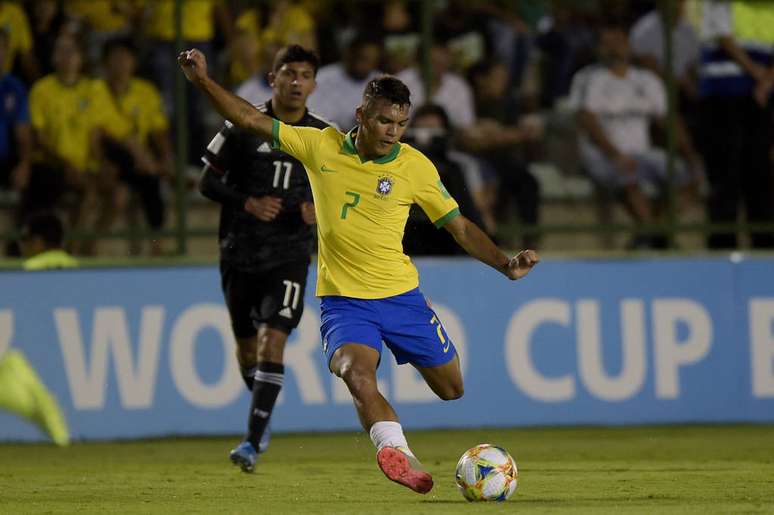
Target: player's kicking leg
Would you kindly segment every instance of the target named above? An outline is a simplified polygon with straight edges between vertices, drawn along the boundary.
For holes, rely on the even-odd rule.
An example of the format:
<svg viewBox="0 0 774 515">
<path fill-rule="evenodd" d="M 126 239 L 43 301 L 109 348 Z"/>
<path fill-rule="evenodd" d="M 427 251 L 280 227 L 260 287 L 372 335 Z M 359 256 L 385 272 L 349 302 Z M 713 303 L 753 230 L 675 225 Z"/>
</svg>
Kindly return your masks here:
<svg viewBox="0 0 774 515">
<path fill-rule="evenodd" d="M 436 314 L 432 310 L 419 290 L 415 289 L 404 294 L 380 301 L 378 309 L 382 320 L 381 335 L 384 341 L 390 348 L 399 364 L 410 363 L 416 367 L 432 390 L 443 400 L 452 400 L 460 398 L 463 394 L 463 383 L 457 351 Z M 380 467 L 390 476 L 387 468 L 384 464 L 397 463 L 398 470 L 406 470 L 399 455 L 393 451 L 384 450 L 379 453 Z M 375 430 L 372 428 L 372 439 Z"/>
<path fill-rule="evenodd" d="M 390 348 L 399 364 L 410 363 L 419 371 L 428 385 L 441 400 L 454 400 L 463 396 L 464 390 L 459 358 L 455 347 L 438 316 L 431 308 L 428 302 L 418 289 L 411 291 L 393 298 L 382 310 L 382 318 L 391 322 L 383 329 L 384 340 Z"/>
<path fill-rule="evenodd" d="M 433 488 L 433 481 L 430 474 L 421 469 L 421 465 L 410 449 L 395 411 L 377 389 L 376 369 L 380 358 L 380 352 L 368 345 L 355 343 L 345 343 L 333 351 L 330 361 L 330 370 L 343 379 L 349 390 L 362 425 L 369 434 L 377 450 L 377 462 L 380 468 L 389 479 L 420 493 L 427 493 Z"/>
<path fill-rule="evenodd" d="M 10 349 L 4 355 L 0 356 L 0 409 L 4 409 L 32 421 L 45 431 L 57 445 L 65 446 L 69 444 L 69 433 L 67 425 L 55 398 L 51 394 L 21 353 Z"/>
<path fill-rule="evenodd" d="M 458 355 L 455 354 L 454 358 L 446 364 L 430 367 L 415 366 L 433 392 L 442 400 L 454 400 L 462 397 L 464 393 L 463 379 L 462 377 Z"/>
</svg>

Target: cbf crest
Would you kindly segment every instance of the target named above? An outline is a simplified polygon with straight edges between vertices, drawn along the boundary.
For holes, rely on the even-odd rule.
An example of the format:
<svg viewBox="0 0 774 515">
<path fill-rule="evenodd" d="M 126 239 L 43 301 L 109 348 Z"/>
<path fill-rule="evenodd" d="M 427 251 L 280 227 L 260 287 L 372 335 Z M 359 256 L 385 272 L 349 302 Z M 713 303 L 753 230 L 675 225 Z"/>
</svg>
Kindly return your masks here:
<svg viewBox="0 0 774 515">
<path fill-rule="evenodd" d="M 379 197 L 383 199 L 387 197 L 391 192 L 393 188 L 394 182 L 394 178 L 390 176 L 382 176 L 377 179 L 377 185 L 376 192 Z"/>
</svg>

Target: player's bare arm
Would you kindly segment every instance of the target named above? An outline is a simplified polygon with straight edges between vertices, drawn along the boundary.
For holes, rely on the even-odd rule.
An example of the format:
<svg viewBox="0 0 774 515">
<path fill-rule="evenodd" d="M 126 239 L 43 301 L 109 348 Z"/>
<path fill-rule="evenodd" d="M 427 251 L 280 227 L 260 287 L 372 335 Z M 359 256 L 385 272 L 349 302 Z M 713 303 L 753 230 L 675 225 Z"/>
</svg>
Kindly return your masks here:
<svg viewBox="0 0 774 515">
<path fill-rule="evenodd" d="M 206 58 L 202 52 L 196 49 L 192 49 L 179 53 L 178 62 L 187 79 L 199 89 L 206 94 L 213 106 L 223 117 L 239 127 L 252 132 L 266 139 L 272 139 L 272 118 L 260 112 L 248 102 L 225 89 L 212 79 L 208 75 Z"/>
<path fill-rule="evenodd" d="M 488 236 L 478 227 L 464 216 L 460 215 L 453 219 L 444 226 L 457 242 L 468 254 L 482 262 L 489 265 L 505 275 L 512 280 L 517 280 L 527 275 L 540 260 L 538 254 L 533 250 L 524 250 L 512 257 L 508 256 L 496 246 Z"/>
</svg>

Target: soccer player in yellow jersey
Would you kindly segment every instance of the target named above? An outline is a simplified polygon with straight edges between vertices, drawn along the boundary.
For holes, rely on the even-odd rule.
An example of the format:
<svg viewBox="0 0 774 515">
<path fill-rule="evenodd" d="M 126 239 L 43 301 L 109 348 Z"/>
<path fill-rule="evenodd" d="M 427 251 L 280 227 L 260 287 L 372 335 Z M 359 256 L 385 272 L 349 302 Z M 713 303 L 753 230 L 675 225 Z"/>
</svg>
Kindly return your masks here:
<svg viewBox="0 0 774 515">
<path fill-rule="evenodd" d="M 476 226 L 461 215 L 454 199 L 448 194 L 431 162 L 417 150 L 399 142 L 409 120 L 410 101 L 408 88 L 395 77 L 383 76 L 367 83 L 362 104 L 356 110 L 357 126 L 345 135 L 334 128 L 294 127 L 270 118 L 245 101 L 223 89 L 208 76 L 206 58 L 196 49 L 181 53 L 178 60 L 187 78 L 208 97 L 218 111 L 235 125 L 273 141 L 273 146 L 301 160 L 308 174 L 314 197 L 319 239 L 317 296 L 321 297 L 321 332 L 329 369 L 344 380 L 352 396 L 361 422 L 377 448 L 377 464 L 388 478 L 420 493 L 427 493 L 433 486 L 432 476 L 421 469 L 406 440 L 394 410 L 377 389 L 376 370 L 380 360 L 383 340 L 401 364 L 410 363 L 420 372 L 431 389 L 443 400 L 457 399 L 463 395 L 463 380 L 456 351 L 440 321 L 418 289 L 418 273 L 400 245 L 410 206 L 416 202 L 439 227 L 444 227 L 469 254 L 514 280 L 526 276 L 539 259 L 535 252 L 527 249 L 512 257 L 507 256 Z"/>
</svg>

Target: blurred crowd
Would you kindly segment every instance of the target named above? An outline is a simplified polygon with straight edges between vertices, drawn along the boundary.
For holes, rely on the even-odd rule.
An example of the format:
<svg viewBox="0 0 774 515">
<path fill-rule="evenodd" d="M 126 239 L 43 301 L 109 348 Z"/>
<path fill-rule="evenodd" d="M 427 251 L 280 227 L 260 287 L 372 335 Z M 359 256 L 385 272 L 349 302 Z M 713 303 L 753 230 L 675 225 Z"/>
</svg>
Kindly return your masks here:
<svg viewBox="0 0 774 515">
<path fill-rule="evenodd" d="M 570 119 L 574 134 L 570 161 L 598 190 L 623 206 L 634 221 L 630 248 L 663 248 L 667 238 L 637 227 L 648 227 L 665 217 L 668 180 L 672 180 L 678 210 L 690 203 L 704 203 L 707 222 L 773 222 L 772 181 L 772 118 L 774 2 L 675 0 L 667 3 L 641 0 L 437 0 L 429 6 L 433 22 L 432 47 L 421 53 L 423 2 L 398 0 L 182 0 L 183 46 L 202 49 L 217 79 L 254 104 L 272 96 L 266 73 L 279 47 L 295 42 L 319 52 L 322 65 L 308 107 L 347 131 L 355 124 L 354 111 L 367 81 L 383 72 L 397 75 L 412 90 L 413 119 L 405 140 L 423 150 L 436 164 L 450 193 L 460 202 L 462 211 L 495 236 L 508 224 L 536 225 L 541 222 L 541 189 L 532 164 L 556 160 L 556 149 L 548 144 L 552 127 Z M 10 215 L 16 227 L 40 212 L 58 212 L 70 229 L 109 230 L 119 217 L 141 211 L 151 232 L 163 229 L 174 162 L 176 62 L 175 0 L 0 0 L 0 107 L 0 189 L 16 192 L 18 200 Z M 193 88 L 186 86 L 187 161 L 194 166 L 220 122 Z M 418 212 L 412 212 L 406 250 L 411 254 L 454 253 L 456 247 Z M 669 176 L 666 157 L 668 98 L 665 81 L 669 71 L 677 83 L 676 163 Z M 710 234 L 708 248 L 737 248 L 735 231 Z M 671 70 L 667 70 L 663 35 L 666 17 L 673 20 Z M 774 247 L 772 233 L 758 230 L 749 236 L 753 248 Z M 80 240 L 71 250 L 84 255 L 95 254 L 94 241 Z M 539 247 L 537 237 L 528 232 L 512 245 Z M 147 252 L 162 252 L 157 242 Z M 12 241 L 6 252 L 19 252 Z"/>
</svg>

